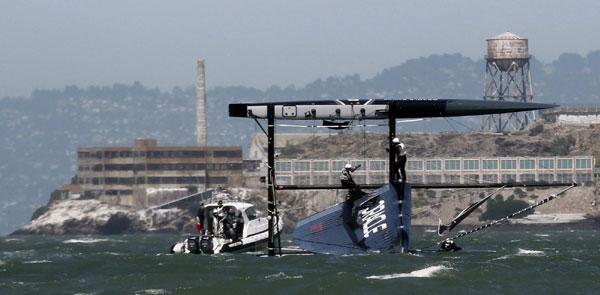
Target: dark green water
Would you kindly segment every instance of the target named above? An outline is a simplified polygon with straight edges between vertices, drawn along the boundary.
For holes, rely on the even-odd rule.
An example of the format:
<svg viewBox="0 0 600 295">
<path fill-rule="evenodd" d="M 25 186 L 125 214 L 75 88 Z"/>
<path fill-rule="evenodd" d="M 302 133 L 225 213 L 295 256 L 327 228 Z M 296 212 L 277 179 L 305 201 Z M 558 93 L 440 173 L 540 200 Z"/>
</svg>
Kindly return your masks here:
<svg viewBox="0 0 600 295">
<path fill-rule="evenodd" d="M 167 255 L 168 248 L 181 237 L 170 235 L 109 236 L 13 236 L 0 238 L 0 294 L 274 294 L 529 294 L 600 294 L 600 231 L 546 231 L 542 232 L 488 232 L 459 240 L 458 244 L 466 249 L 490 249 L 496 253 L 467 253 L 373 254 L 348 256 L 316 255 L 261 258 L 251 254 L 226 254 L 210 256 L 190 255 Z M 414 233 L 412 247 L 424 246 L 439 239 L 432 233 Z"/>
</svg>

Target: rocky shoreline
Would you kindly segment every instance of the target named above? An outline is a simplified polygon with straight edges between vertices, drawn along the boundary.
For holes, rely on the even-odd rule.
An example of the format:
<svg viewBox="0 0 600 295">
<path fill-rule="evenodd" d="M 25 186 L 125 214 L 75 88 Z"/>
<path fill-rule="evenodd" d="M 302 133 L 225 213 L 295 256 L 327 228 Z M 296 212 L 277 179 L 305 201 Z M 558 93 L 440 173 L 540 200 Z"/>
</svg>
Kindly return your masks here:
<svg viewBox="0 0 600 295">
<path fill-rule="evenodd" d="M 128 208 L 112 205 L 95 200 L 65 200 L 53 203 L 45 213 L 33 220 L 28 224 L 15 231 L 10 235 L 31 234 L 63 235 L 96 234 L 102 235 L 109 234 L 169 233 L 195 232 L 194 220 L 192 214 L 179 208 L 135 211 Z"/>
</svg>

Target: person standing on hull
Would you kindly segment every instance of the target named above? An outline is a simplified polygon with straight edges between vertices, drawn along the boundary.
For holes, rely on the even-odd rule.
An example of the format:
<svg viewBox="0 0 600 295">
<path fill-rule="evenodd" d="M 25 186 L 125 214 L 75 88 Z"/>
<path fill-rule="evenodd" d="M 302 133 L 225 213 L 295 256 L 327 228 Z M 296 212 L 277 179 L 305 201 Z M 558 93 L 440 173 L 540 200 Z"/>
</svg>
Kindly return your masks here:
<svg viewBox="0 0 600 295">
<path fill-rule="evenodd" d="M 394 167 L 394 176 L 395 180 L 399 180 L 401 176 L 402 182 L 406 182 L 406 173 L 405 168 L 407 160 L 407 155 L 405 144 L 396 137 L 392 139 L 393 147 L 393 152 L 395 156 Z"/>
<path fill-rule="evenodd" d="M 354 181 L 351 173 L 361 167 L 361 165 L 357 165 L 356 167 L 352 167 L 350 164 L 346 164 L 344 169 L 342 171 L 340 178 L 342 184 L 342 188 L 347 189 L 349 191 L 348 195 L 350 195 L 354 192 L 359 189 L 357 184 Z"/>
<path fill-rule="evenodd" d="M 354 181 L 352 177 L 352 173 L 356 170 L 362 166 L 360 164 L 353 168 L 350 164 L 346 164 L 344 168 L 340 177 L 343 189 L 348 189 L 348 193 L 346 197 L 346 201 L 350 207 L 352 211 L 351 212 L 351 220 L 346 223 L 350 224 L 354 228 L 359 227 L 356 223 L 357 216 L 358 212 L 354 206 L 354 201 L 361 197 L 360 189 L 358 185 Z"/>
</svg>

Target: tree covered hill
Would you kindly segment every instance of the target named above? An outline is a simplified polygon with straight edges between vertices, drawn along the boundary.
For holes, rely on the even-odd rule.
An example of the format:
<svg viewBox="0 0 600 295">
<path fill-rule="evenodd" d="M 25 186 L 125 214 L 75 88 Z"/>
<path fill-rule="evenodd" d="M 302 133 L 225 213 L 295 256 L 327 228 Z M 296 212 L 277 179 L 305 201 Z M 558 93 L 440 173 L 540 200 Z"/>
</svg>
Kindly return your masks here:
<svg viewBox="0 0 600 295">
<path fill-rule="evenodd" d="M 149 89 L 137 82 L 130 85 L 94 86 L 86 88 L 70 86 L 60 90 L 35 90 L 30 97 L 0 97 L 0 188 L 0 234 L 5 234 L 26 223 L 34 210 L 47 201 L 50 192 L 71 180 L 76 171 L 76 152 L 78 147 L 97 146 L 131 146 L 135 138 L 157 138 L 159 145 L 195 145 L 196 91 L 194 87 L 176 87 L 170 90 Z M 246 147 L 250 139 L 258 130 L 251 121 L 228 117 L 228 103 L 312 99 L 360 98 L 461 98 L 478 99 L 482 98 L 485 61 L 471 59 L 458 54 L 421 57 L 387 69 L 368 79 L 361 79 L 359 74 L 319 79 L 300 88 L 273 86 L 265 90 L 233 86 L 207 89 L 207 106 L 208 141 L 210 145 L 240 145 Z M 581 105 L 597 103 L 600 98 L 600 51 L 594 51 L 585 56 L 574 54 L 563 54 L 555 62 L 544 64 L 532 58 L 531 64 L 535 101 Z"/>
</svg>

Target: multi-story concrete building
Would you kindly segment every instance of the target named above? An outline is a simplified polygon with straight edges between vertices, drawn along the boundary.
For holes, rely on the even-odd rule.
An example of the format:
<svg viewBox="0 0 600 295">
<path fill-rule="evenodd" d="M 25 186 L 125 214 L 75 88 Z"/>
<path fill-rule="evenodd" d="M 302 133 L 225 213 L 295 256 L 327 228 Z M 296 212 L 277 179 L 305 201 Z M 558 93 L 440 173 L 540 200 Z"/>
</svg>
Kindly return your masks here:
<svg viewBox="0 0 600 295">
<path fill-rule="evenodd" d="M 408 182 L 415 183 L 486 183 L 509 182 L 574 182 L 582 183 L 594 181 L 594 158 L 590 156 L 580 157 L 500 157 L 409 159 L 406 168 Z M 361 164 L 361 168 L 352 173 L 354 180 L 360 184 L 377 184 L 387 182 L 388 161 L 383 159 L 314 159 L 310 160 L 278 159 L 276 163 L 276 180 L 278 184 L 294 184 L 298 185 L 321 184 L 338 184 L 341 171 L 348 162 L 354 166 Z"/>
<path fill-rule="evenodd" d="M 239 187 L 243 185 L 242 172 L 242 147 L 192 146 L 157 146 L 156 140 L 148 139 L 136 139 L 134 147 L 87 147 L 78 149 L 78 166 L 77 181 L 80 186 L 83 197 L 88 197 L 98 198 L 113 203 L 143 208 L 149 206 L 148 195 L 158 189 L 166 189 L 187 191 L 204 190 L 208 188 L 225 187 Z"/>
</svg>

